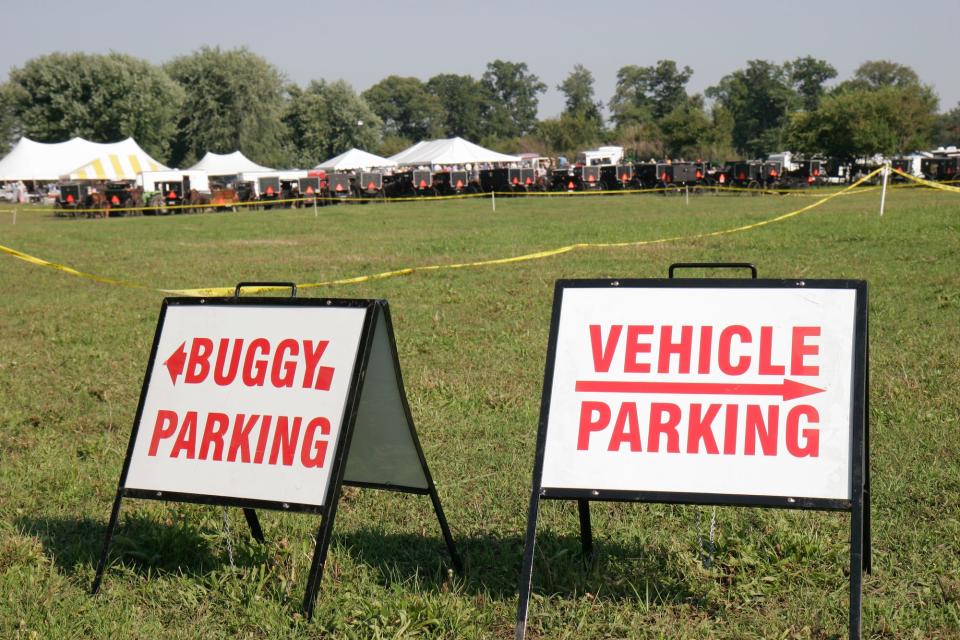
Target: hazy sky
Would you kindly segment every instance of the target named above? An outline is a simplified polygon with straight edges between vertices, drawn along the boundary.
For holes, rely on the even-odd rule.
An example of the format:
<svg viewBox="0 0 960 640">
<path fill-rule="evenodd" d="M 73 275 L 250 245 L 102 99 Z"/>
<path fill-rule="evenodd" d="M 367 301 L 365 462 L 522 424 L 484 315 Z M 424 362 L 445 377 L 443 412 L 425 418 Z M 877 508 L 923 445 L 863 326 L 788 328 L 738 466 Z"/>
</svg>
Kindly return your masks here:
<svg viewBox="0 0 960 640">
<path fill-rule="evenodd" d="M 901 0 L 874 0 L 867 2 L 783 0 L 759 2 L 657 0 L 618 2 L 552 0 L 548 2 L 486 0 L 482 2 L 426 1 L 301 2 L 173 0 L 128 3 L 62 0 L 0 1 L 0 78 L 33 57 L 53 51 L 103 53 L 113 50 L 161 63 L 206 45 L 230 48 L 245 46 L 274 64 L 290 79 L 304 85 L 311 79 L 346 79 L 359 93 L 390 74 L 427 78 L 439 73 L 482 75 L 488 62 L 498 58 L 524 63 L 550 87 L 540 102 L 540 117 L 556 116 L 563 108 L 563 97 L 556 88 L 577 62 L 594 73 L 596 97 L 606 103 L 614 92 L 617 70 L 626 64 L 653 65 L 660 59 L 672 59 L 695 70 L 688 89 L 698 93 L 754 58 L 781 62 L 809 54 L 830 62 L 845 80 L 863 60 L 888 59 L 911 66 L 939 94 L 941 111 L 950 110 L 960 102 L 960 72 L 957 68 L 957 27 L 960 22 L 960 1 L 915 4 Z"/>
</svg>

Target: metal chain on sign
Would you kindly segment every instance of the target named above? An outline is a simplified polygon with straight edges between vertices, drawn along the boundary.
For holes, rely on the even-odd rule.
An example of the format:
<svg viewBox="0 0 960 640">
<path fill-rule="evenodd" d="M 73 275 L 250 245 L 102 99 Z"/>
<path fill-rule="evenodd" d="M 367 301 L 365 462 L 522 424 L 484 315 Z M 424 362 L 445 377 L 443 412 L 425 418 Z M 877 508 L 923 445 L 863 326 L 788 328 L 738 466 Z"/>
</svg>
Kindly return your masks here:
<svg viewBox="0 0 960 640">
<path fill-rule="evenodd" d="M 234 552 L 232 538 L 228 515 L 228 511 L 226 507 L 222 507 L 222 511 L 223 527 L 226 538 L 229 562 L 232 569 L 235 569 L 234 556 Z"/>
<path fill-rule="evenodd" d="M 697 533 L 703 567 L 708 570 L 712 563 L 712 558 L 714 554 L 715 548 L 716 518 L 716 506 L 712 506 L 708 542 L 705 548 L 702 530 L 702 514 L 701 509 L 697 509 Z"/>
</svg>

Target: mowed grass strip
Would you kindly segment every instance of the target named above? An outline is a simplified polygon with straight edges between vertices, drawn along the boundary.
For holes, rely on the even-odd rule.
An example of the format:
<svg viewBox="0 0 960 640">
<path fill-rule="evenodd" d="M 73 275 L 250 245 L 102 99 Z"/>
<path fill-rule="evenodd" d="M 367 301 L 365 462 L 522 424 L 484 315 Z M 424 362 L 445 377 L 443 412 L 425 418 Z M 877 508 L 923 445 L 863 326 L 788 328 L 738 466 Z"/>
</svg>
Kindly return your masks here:
<svg viewBox="0 0 960 640">
<path fill-rule="evenodd" d="M 127 443 L 162 296 L 154 291 L 105 286 L 0 255 L 0 635 L 13 638 L 78 637 L 507 638 L 512 633 L 554 279 L 576 277 L 664 277 L 669 263 L 683 261 L 751 261 L 763 277 L 860 278 L 870 281 L 871 421 L 875 573 L 864 580 L 865 637 L 952 638 L 960 636 L 960 372 L 960 198 L 954 194 L 907 190 L 890 192 L 882 219 L 876 190 L 845 196 L 794 218 L 746 232 L 635 247 L 578 250 L 551 258 L 502 266 L 427 272 L 347 286 L 307 289 L 302 296 L 385 297 L 391 304 L 404 378 L 416 425 L 467 568 L 453 576 L 427 498 L 352 489 L 344 494 L 314 620 L 298 616 L 319 518 L 263 512 L 267 545 L 251 543 L 240 511 L 207 507 L 126 500 L 103 588 L 98 598 L 87 596 Z M 404 268 L 500 258 L 584 242 L 614 242 L 688 236 L 763 221 L 809 203 L 787 197 L 643 197 L 498 199 L 495 213 L 487 200 L 339 206 L 307 210 L 71 221 L 22 209 L 14 225 L 10 214 L 0 214 L 0 244 L 92 273 L 161 288 L 231 286 L 242 279 L 314 282 Z M 590 564 L 580 557 L 575 505 L 548 501 L 541 512 L 530 631 L 533 637 L 835 638 L 846 635 L 849 515 L 719 507 L 712 563 L 705 569 L 700 539 L 709 535 L 710 508 L 599 503 L 593 508 L 597 555 Z"/>
</svg>

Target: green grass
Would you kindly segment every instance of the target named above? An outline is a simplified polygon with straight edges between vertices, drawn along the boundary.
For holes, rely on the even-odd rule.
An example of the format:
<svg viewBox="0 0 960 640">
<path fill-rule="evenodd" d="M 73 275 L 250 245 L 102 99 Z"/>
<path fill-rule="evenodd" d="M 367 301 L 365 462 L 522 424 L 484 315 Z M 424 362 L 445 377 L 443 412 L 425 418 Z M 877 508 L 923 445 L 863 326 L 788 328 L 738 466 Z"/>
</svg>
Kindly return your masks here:
<svg viewBox="0 0 960 640">
<path fill-rule="evenodd" d="M 239 510 L 230 510 L 227 530 L 220 508 L 126 500 L 102 590 L 94 599 L 87 595 L 119 476 L 162 295 L 154 291 L 103 285 L 0 255 L 0 638 L 77 637 L 507 638 L 512 635 L 554 279 L 577 277 L 664 277 L 669 263 L 683 261 L 751 261 L 763 277 L 862 278 L 870 282 L 874 574 L 864 582 L 865 638 L 960 638 L 960 195 L 906 190 L 891 193 L 882 219 L 875 190 L 845 197 L 783 222 L 724 236 L 625 248 L 581 249 L 556 257 L 501 266 L 427 272 L 347 286 L 306 289 L 302 296 L 385 297 L 391 305 L 404 377 L 414 419 L 465 565 L 464 573 L 451 576 L 434 516 L 426 497 L 349 489 L 342 500 L 314 620 L 299 615 L 318 517 L 262 512 L 267 545 L 250 542 Z M 158 288 L 230 286 L 243 279 L 315 282 L 408 267 L 500 258 L 582 242 L 610 242 L 690 235 L 763 221 L 812 201 L 793 197 L 700 197 L 625 196 L 586 198 L 498 199 L 495 214 L 486 200 L 328 207 L 318 210 L 98 220 L 67 220 L 21 208 L 14 226 L 11 214 L 0 212 L 0 244 L 80 270 Z M 596 558 L 587 564 L 580 555 L 575 505 L 548 501 L 541 512 L 529 635 L 547 638 L 833 638 L 846 636 L 849 515 L 719 507 L 713 563 L 704 569 L 698 538 L 707 535 L 710 508 L 665 505 L 595 504 Z"/>
</svg>

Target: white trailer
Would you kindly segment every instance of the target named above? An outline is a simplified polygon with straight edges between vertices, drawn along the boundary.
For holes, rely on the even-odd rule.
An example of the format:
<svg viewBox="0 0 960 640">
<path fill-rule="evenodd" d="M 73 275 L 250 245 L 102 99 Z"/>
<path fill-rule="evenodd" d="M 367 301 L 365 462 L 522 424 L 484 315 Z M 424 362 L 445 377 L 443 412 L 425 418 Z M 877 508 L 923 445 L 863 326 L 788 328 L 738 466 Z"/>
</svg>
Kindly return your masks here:
<svg viewBox="0 0 960 640">
<path fill-rule="evenodd" d="M 163 184 L 168 183 L 179 182 L 183 184 L 184 196 L 191 190 L 196 190 L 201 193 L 210 194 L 210 189 L 207 171 L 193 170 L 177 170 L 146 171 L 138 174 L 135 183 L 143 188 L 144 198 L 148 198 L 149 194 L 158 193 L 163 190 Z"/>
<path fill-rule="evenodd" d="M 601 146 L 596 149 L 581 152 L 577 155 L 576 162 L 583 166 L 608 166 L 621 164 L 624 154 L 624 149 L 620 146 Z"/>
</svg>

